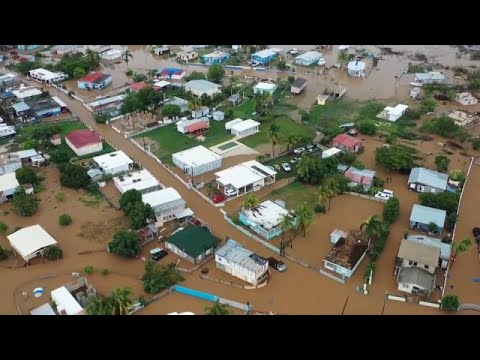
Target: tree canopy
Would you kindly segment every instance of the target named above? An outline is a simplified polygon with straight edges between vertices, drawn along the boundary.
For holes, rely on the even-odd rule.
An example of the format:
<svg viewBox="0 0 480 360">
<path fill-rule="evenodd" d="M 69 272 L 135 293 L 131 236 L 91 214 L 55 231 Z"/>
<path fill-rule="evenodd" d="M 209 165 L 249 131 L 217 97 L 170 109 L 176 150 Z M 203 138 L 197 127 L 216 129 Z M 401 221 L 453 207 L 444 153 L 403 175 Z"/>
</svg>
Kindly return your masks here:
<svg viewBox="0 0 480 360">
<path fill-rule="evenodd" d="M 159 104 L 163 99 L 163 95 L 152 87 L 146 87 L 137 92 L 130 92 L 125 98 L 122 105 L 122 113 L 124 114 L 131 113 L 137 111 L 143 111 L 155 106 Z"/>
<path fill-rule="evenodd" d="M 332 157 L 324 159 L 320 159 L 317 157 L 308 156 L 304 156 L 299 162 L 297 166 L 297 178 L 302 182 L 315 185 L 321 183 L 324 178 L 330 175 L 333 175 L 337 173 L 338 159 Z"/>
<path fill-rule="evenodd" d="M 120 198 L 119 203 L 120 209 L 124 211 L 127 215 L 129 213 L 135 203 L 140 202 L 142 202 L 142 195 L 138 190 L 134 189 L 130 189 L 122 194 Z"/>
<path fill-rule="evenodd" d="M 363 120 L 357 123 L 358 130 L 360 131 L 360 133 L 367 135 L 374 135 L 376 132 L 377 131 L 376 126 L 374 121 L 368 120 Z"/>
<path fill-rule="evenodd" d="M 437 167 L 437 170 L 441 172 L 447 172 L 450 161 L 450 160 L 447 156 L 443 155 L 437 155 L 435 159 L 435 163 Z"/>
<path fill-rule="evenodd" d="M 380 147 L 375 150 L 375 157 L 377 164 L 381 165 L 386 169 L 392 171 L 408 171 L 415 166 L 415 156 L 417 151 L 413 148 L 401 145 L 393 145 L 389 147 Z"/>
<path fill-rule="evenodd" d="M 67 187 L 76 189 L 83 188 L 87 188 L 91 183 L 90 177 L 87 173 L 87 169 L 79 165 L 73 164 L 69 162 L 59 164 L 59 169 L 61 173 L 60 180 L 61 185 Z"/>
<path fill-rule="evenodd" d="M 181 108 L 177 105 L 168 104 L 163 106 L 162 113 L 163 116 L 171 118 L 177 117 L 181 115 Z"/>
<path fill-rule="evenodd" d="M 135 231 L 125 230 L 119 230 L 114 236 L 112 241 L 108 245 L 110 252 L 126 257 L 135 257 L 140 251 L 140 247 L 137 234 Z"/>
<path fill-rule="evenodd" d="M 136 230 L 138 230 L 146 226 L 149 222 L 149 220 L 155 219 L 155 215 L 150 205 L 142 202 L 135 202 L 130 209 L 128 215 L 130 222 L 131 227 Z"/>
<path fill-rule="evenodd" d="M 27 195 L 23 188 L 17 188 L 14 194 L 13 205 L 14 210 L 18 213 L 23 216 L 32 216 L 37 212 L 40 201 L 33 195 Z"/>
<path fill-rule="evenodd" d="M 193 71 L 190 75 L 186 76 L 186 80 L 190 81 L 191 80 L 202 80 L 206 79 L 205 74 L 201 72 Z"/>
<path fill-rule="evenodd" d="M 35 185 L 39 183 L 42 179 L 41 177 L 37 176 L 36 172 L 30 167 L 22 167 L 24 168 L 16 169 L 15 173 L 17 180 L 20 184 L 30 184 Z"/>
<path fill-rule="evenodd" d="M 143 276 L 144 288 L 145 292 L 150 293 L 158 293 L 184 280 L 183 276 L 176 270 L 176 266 L 173 262 L 167 265 L 160 265 L 151 260 L 147 260 L 145 267 L 145 275 Z"/>
<path fill-rule="evenodd" d="M 210 67 L 208 71 L 208 79 L 214 82 L 219 83 L 220 83 L 223 78 L 225 75 L 225 70 L 223 66 L 219 64 L 215 64 L 211 66 Z"/>
<path fill-rule="evenodd" d="M 400 214 L 400 202 L 398 198 L 394 197 L 391 197 L 386 203 L 383 212 L 383 218 L 386 222 L 391 224 L 397 219 Z"/>
<path fill-rule="evenodd" d="M 228 305 L 220 303 L 218 300 L 215 302 L 210 306 L 205 308 L 205 314 L 208 315 L 231 315 L 233 312 Z"/>
<path fill-rule="evenodd" d="M 442 298 L 441 302 L 441 306 L 442 310 L 450 312 L 458 311 L 460 304 L 460 303 L 459 299 L 457 295 L 446 295 Z"/>
</svg>

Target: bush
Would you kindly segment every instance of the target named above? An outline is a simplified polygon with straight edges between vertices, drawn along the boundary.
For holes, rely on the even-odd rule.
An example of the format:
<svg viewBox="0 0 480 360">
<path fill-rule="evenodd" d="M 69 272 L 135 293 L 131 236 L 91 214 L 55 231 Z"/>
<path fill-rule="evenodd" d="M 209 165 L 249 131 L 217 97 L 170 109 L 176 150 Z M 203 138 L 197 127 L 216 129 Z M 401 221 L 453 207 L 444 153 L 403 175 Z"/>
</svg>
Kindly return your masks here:
<svg viewBox="0 0 480 360">
<path fill-rule="evenodd" d="M 448 170 L 448 166 L 450 162 L 450 160 L 447 156 L 443 155 L 437 155 L 435 159 L 435 163 L 439 172 L 447 172 Z"/>
<path fill-rule="evenodd" d="M 131 189 L 122 194 L 119 201 L 119 205 L 120 209 L 124 211 L 127 215 L 133 207 L 135 203 L 142 202 L 142 195 L 139 191 L 135 189 Z"/>
<path fill-rule="evenodd" d="M 188 81 L 193 80 L 202 80 L 206 79 L 205 76 L 205 74 L 201 72 L 194 71 L 188 76 L 186 76 L 186 80 Z"/>
<path fill-rule="evenodd" d="M 27 195 L 22 188 L 18 188 L 15 192 L 14 196 L 13 205 L 14 210 L 18 213 L 23 216 L 32 216 L 37 212 L 40 201 L 33 195 Z"/>
<path fill-rule="evenodd" d="M 375 188 L 382 188 L 384 187 L 385 181 L 382 179 L 376 176 L 375 175 L 372 186 Z"/>
<path fill-rule="evenodd" d="M 444 210 L 447 212 L 447 216 L 453 213 L 456 214 L 459 202 L 459 194 L 450 192 L 443 192 L 441 193 L 423 193 L 419 195 L 421 205 L 435 208 Z"/>
<path fill-rule="evenodd" d="M 135 82 L 142 82 L 148 79 L 147 75 L 143 74 L 140 74 L 136 73 L 132 76 L 132 80 Z"/>
<path fill-rule="evenodd" d="M 458 311 L 459 305 L 460 307 L 460 302 L 458 296 L 454 295 L 447 295 L 442 298 L 441 302 L 441 306 L 442 310 L 449 312 L 451 312 Z"/>
<path fill-rule="evenodd" d="M 127 77 L 128 76 L 129 77 L 133 75 L 133 73 L 134 73 L 132 69 L 128 69 L 125 73 Z"/>
<path fill-rule="evenodd" d="M 98 123 L 104 124 L 111 119 L 111 116 L 108 114 L 99 114 L 95 116 L 95 121 Z"/>
<path fill-rule="evenodd" d="M 450 172 L 449 176 L 451 180 L 456 181 L 464 182 L 466 179 L 466 174 L 464 173 L 460 170 L 454 170 Z"/>
<path fill-rule="evenodd" d="M 431 98 L 425 98 L 421 103 L 420 111 L 424 113 L 433 112 L 435 109 L 437 105 L 437 101 L 435 99 Z"/>
<path fill-rule="evenodd" d="M 90 178 L 87 173 L 88 170 L 82 166 L 69 163 L 63 163 L 59 165 L 59 169 L 61 173 L 60 181 L 61 185 L 67 187 L 77 189 L 82 188 L 87 189 L 91 182 Z"/>
<path fill-rule="evenodd" d="M 65 201 L 65 197 L 66 198 L 64 193 L 62 192 L 58 193 L 56 196 L 56 200 L 61 202 Z"/>
<path fill-rule="evenodd" d="M 140 251 L 140 247 L 137 234 L 135 231 L 121 230 L 114 234 L 114 238 L 108 245 L 110 252 L 126 257 L 135 257 Z"/>
<path fill-rule="evenodd" d="M 0 222 L 0 233 L 3 235 L 5 235 L 8 229 L 8 225 L 3 222 Z"/>
<path fill-rule="evenodd" d="M 480 137 L 478 137 L 474 138 L 471 142 L 472 142 L 472 146 L 474 150 L 479 150 L 480 148 Z"/>
<path fill-rule="evenodd" d="M 348 152 L 342 152 L 338 157 L 340 163 L 343 164 L 348 165 L 352 165 L 354 161 L 355 163 L 356 157 L 356 156 L 354 153 Z"/>
<path fill-rule="evenodd" d="M 150 260 L 148 260 L 145 265 L 145 270 L 146 272 L 143 278 L 144 284 L 144 288 L 145 292 L 150 293 L 158 293 L 184 280 L 183 276 L 176 269 L 176 265 L 173 263 L 166 265 L 160 265 Z"/>
<path fill-rule="evenodd" d="M 59 224 L 62 226 L 67 226 L 71 224 L 72 222 L 72 217 L 70 215 L 66 214 L 61 214 L 59 218 Z"/>
<path fill-rule="evenodd" d="M 236 225 L 241 225 L 241 223 L 238 215 L 237 215 L 232 218 L 232 222 Z"/>
<path fill-rule="evenodd" d="M 74 69 L 73 76 L 75 79 L 79 79 L 85 76 L 86 74 L 86 73 L 85 69 L 78 67 Z"/>
<path fill-rule="evenodd" d="M 374 274 L 376 269 L 376 263 L 377 262 L 373 261 L 368 264 L 368 265 L 364 275 L 365 281 L 368 282 L 370 275 L 370 273 Z"/>
<path fill-rule="evenodd" d="M 62 259 L 63 257 L 63 250 L 57 245 L 51 245 L 46 248 L 43 254 L 43 256 L 51 260 L 55 260 Z"/>
<path fill-rule="evenodd" d="M 383 217 L 384 221 L 390 224 L 391 224 L 397 219 L 400 214 L 400 203 L 398 198 L 394 197 L 392 198 L 391 198 L 387 201 L 383 210 Z"/>
<path fill-rule="evenodd" d="M 375 157 L 377 164 L 382 166 L 386 169 L 392 171 L 408 171 L 412 169 L 415 165 L 414 161 L 417 150 L 413 148 L 401 145 L 394 145 L 389 147 L 380 147 L 375 150 Z"/>
<path fill-rule="evenodd" d="M 33 169 L 29 167 L 22 167 L 24 168 L 16 169 L 15 174 L 17 179 L 20 184 L 31 184 L 35 185 L 39 183 L 41 180 L 41 178 L 37 176 L 37 175 Z"/>
<path fill-rule="evenodd" d="M 89 265 L 90 266 L 85 266 L 83 271 L 84 271 L 85 274 L 89 275 L 93 274 L 95 270 L 93 266 Z"/>
<path fill-rule="evenodd" d="M 315 205 L 314 209 L 315 213 L 326 213 L 326 209 L 324 204 L 321 204 L 319 203 Z"/>
<path fill-rule="evenodd" d="M 9 256 L 9 254 L 7 250 L 5 250 L 0 244 L 0 261 L 6 260 Z"/>
<path fill-rule="evenodd" d="M 386 139 L 386 142 L 389 144 L 395 144 L 397 141 L 397 135 L 393 134 L 389 134 Z"/>
<path fill-rule="evenodd" d="M 50 154 L 51 156 L 51 161 L 56 164 L 60 164 L 69 162 L 71 158 L 71 157 L 67 149 L 57 149 Z"/>
<path fill-rule="evenodd" d="M 105 268 L 101 270 L 101 274 L 105 276 L 109 274 L 110 273 L 109 269 Z"/>
<path fill-rule="evenodd" d="M 375 134 L 377 130 L 375 124 L 375 122 L 370 120 L 364 120 L 357 123 L 358 131 L 359 129 L 360 133 L 367 135 L 373 135 Z"/>
</svg>

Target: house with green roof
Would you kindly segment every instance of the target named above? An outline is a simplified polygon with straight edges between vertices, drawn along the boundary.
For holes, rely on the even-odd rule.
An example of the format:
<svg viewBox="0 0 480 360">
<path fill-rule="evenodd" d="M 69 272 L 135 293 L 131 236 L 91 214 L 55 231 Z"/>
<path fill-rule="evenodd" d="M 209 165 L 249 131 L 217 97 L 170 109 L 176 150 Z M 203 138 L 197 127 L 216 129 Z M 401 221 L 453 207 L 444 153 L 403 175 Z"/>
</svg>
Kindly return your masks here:
<svg viewBox="0 0 480 360">
<path fill-rule="evenodd" d="M 209 255 L 213 253 L 220 241 L 219 239 L 212 235 L 208 229 L 198 226 L 189 226 L 171 235 L 165 242 L 167 250 L 168 249 L 177 255 L 193 264 L 199 263 Z"/>
</svg>

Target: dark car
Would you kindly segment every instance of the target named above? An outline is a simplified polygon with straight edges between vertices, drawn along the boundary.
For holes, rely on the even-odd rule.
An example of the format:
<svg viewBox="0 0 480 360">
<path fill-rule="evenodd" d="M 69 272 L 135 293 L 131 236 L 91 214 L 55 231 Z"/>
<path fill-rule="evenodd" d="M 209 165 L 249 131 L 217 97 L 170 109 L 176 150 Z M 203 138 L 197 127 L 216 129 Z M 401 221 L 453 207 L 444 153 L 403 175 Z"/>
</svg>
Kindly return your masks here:
<svg viewBox="0 0 480 360">
<path fill-rule="evenodd" d="M 164 249 L 156 248 L 150 251 L 151 256 L 154 261 L 158 261 L 168 255 L 168 252 Z"/>
<path fill-rule="evenodd" d="M 287 270 L 287 265 L 281 261 L 278 260 L 272 257 L 269 257 L 268 260 L 271 267 L 281 272 L 283 272 Z"/>
</svg>

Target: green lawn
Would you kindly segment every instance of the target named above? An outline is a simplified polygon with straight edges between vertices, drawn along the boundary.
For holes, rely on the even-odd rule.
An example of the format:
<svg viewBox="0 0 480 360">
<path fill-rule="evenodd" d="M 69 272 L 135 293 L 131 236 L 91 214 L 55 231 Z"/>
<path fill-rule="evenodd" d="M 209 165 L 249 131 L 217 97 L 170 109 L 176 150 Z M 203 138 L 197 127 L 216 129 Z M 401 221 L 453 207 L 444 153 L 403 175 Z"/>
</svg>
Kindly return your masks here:
<svg viewBox="0 0 480 360">
<path fill-rule="evenodd" d="M 135 137 L 139 141 L 141 142 L 141 138 L 144 136 L 156 141 L 158 145 L 154 151 L 159 159 L 166 162 L 171 163 L 171 154 L 199 145 L 203 145 L 209 147 L 224 142 L 233 138 L 233 135 L 226 131 L 224 127 L 224 122 L 219 122 L 211 120 L 210 123 L 210 128 L 206 134 L 206 142 L 201 142 L 191 137 L 185 135 L 178 132 L 175 124 L 170 124 Z"/>
<path fill-rule="evenodd" d="M 306 202 L 313 206 L 318 203 L 318 196 L 319 192 L 318 187 L 313 186 L 304 184 L 298 181 L 295 181 L 282 188 L 272 191 L 271 196 L 274 200 L 279 199 L 285 201 L 288 209 L 296 209 L 302 204 Z"/>
<path fill-rule="evenodd" d="M 273 120 L 263 121 L 260 126 L 260 132 L 242 139 L 239 141 L 248 146 L 254 148 L 262 144 L 269 143 L 268 135 L 268 131 L 270 124 L 275 123 L 280 126 L 280 138 L 286 138 L 288 135 L 293 134 L 301 135 L 306 137 L 313 138 L 315 134 L 313 130 L 306 126 L 302 124 L 297 123 L 290 119 L 286 117 L 278 117 Z"/>
<path fill-rule="evenodd" d="M 64 122 L 56 124 L 55 123 L 47 124 L 42 124 L 27 126 L 23 127 L 21 131 L 21 136 L 28 138 L 31 133 L 37 128 L 51 127 L 55 126 L 60 128 L 60 133 L 62 137 L 75 130 L 84 129 L 88 128 L 80 121 L 76 121 L 74 122 Z"/>
</svg>

